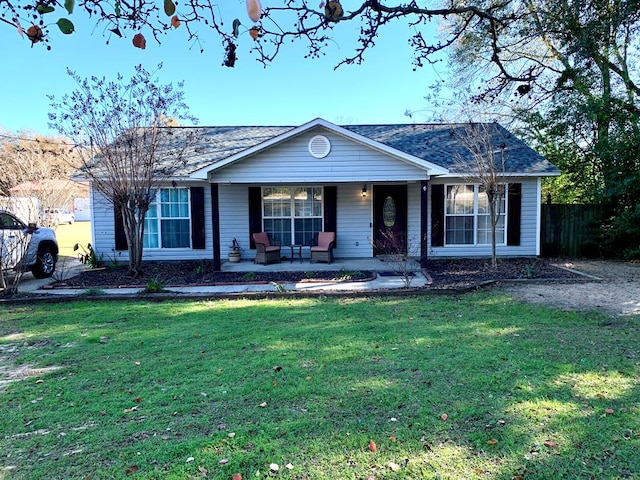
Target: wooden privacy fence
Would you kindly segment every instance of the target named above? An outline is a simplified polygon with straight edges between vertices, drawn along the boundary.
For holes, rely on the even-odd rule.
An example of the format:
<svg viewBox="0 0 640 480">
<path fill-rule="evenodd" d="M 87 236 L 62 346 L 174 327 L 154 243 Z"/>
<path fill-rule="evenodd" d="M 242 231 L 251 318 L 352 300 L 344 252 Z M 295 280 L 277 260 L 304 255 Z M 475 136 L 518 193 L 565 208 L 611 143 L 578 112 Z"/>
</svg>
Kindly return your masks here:
<svg viewBox="0 0 640 480">
<path fill-rule="evenodd" d="M 577 204 L 543 204 L 541 215 L 541 256 L 546 257 L 556 257 L 560 256 L 575 257 L 594 257 L 599 256 L 600 252 L 598 236 L 605 214 L 605 210 L 601 205 Z"/>
</svg>

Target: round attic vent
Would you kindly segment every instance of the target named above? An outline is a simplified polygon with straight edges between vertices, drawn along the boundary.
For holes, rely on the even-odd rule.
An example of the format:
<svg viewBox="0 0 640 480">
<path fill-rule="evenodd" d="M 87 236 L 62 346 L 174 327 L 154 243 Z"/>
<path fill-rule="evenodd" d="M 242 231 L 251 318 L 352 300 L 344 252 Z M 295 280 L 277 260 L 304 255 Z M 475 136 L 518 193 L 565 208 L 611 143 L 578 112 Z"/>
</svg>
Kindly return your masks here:
<svg viewBox="0 0 640 480">
<path fill-rule="evenodd" d="M 309 152 L 313 157 L 318 159 L 326 157 L 330 153 L 331 145 L 327 137 L 321 135 L 317 135 L 310 139 L 308 146 Z"/>
</svg>

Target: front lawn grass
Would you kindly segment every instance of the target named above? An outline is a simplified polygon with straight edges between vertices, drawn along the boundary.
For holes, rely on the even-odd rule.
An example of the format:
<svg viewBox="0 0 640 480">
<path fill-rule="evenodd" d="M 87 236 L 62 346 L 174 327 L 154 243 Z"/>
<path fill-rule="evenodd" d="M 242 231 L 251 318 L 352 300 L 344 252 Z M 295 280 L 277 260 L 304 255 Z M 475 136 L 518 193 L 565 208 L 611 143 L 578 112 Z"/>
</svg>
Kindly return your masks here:
<svg viewBox="0 0 640 480">
<path fill-rule="evenodd" d="M 500 295 L 481 293 L 455 297 L 303 299 L 149 302 L 78 302 L 55 305 L 0 307 L 0 353 L 17 364 L 58 369 L 9 384 L 0 393 L 0 479 L 195 479 L 202 478 L 285 479 L 635 479 L 640 471 L 640 338 L 637 317 L 610 319 L 599 314 L 569 313 L 522 304 Z"/>
</svg>

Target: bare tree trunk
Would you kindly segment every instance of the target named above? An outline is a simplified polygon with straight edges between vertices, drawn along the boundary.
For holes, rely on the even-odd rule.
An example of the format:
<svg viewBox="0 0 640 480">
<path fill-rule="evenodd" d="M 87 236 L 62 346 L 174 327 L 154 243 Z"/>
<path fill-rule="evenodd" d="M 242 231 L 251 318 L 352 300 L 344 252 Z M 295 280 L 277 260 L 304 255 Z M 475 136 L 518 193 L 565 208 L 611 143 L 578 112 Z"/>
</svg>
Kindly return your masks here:
<svg viewBox="0 0 640 480">
<path fill-rule="evenodd" d="M 129 259 L 129 273 L 134 279 L 143 273 L 142 264 L 143 248 L 144 226 L 144 220 L 146 216 L 146 212 L 134 207 L 125 207 L 121 207 L 123 221 L 125 226 L 125 232 L 127 239 Z"/>
<path fill-rule="evenodd" d="M 496 208 L 496 194 L 492 194 L 487 196 L 490 210 L 491 234 L 492 256 L 492 267 L 497 267 L 497 259 L 496 236 L 497 219 Z"/>
</svg>

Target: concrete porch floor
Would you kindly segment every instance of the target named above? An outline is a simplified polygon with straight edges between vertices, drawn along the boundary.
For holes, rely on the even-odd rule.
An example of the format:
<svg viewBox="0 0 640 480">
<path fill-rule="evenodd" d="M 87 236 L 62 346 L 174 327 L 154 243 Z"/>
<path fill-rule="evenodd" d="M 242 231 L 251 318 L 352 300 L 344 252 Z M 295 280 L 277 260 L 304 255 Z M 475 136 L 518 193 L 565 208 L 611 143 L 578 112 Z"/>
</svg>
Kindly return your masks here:
<svg viewBox="0 0 640 480">
<path fill-rule="evenodd" d="M 298 271 L 308 272 L 319 271 L 366 271 L 383 272 L 388 271 L 393 272 L 404 271 L 404 267 L 401 267 L 397 260 L 387 258 L 379 257 L 367 259 L 335 259 L 332 263 L 328 264 L 323 262 L 315 263 L 310 263 L 309 258 L 303 258 L 302 262 L 297 258 L 292 263 L 289 259 L 283 260 L 279 263 L 272 263 L 268 265 L 257 264 L 250 260 L 245 260 L 235 263 L 224 261 L 221 266 L 222 272 L 257 272 Z M 414 259 L 406 259 L 408 271 L 417 272 L 421 271 L 419 262 Z"/>
</svg>

